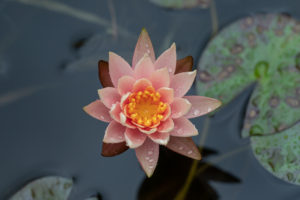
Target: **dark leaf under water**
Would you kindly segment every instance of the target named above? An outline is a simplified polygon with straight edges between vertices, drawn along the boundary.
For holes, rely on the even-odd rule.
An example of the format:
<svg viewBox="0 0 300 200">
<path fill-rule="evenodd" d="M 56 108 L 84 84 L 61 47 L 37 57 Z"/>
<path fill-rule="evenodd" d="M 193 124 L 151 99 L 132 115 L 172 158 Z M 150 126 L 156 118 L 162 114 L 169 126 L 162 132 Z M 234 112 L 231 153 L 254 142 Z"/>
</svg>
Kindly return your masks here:
<svg viewBox="0 0 300 200">
<path fill-rule="evenodd" d="M 138 197 L 139 200 L 164 200 L 173 199 L 176 197 L 177 193 L 183 186 L 185 182 L 192 164 L 193 160 L 168 150 L 162 147 L 160 151 L 160 155 L 158 163 L 156 170 L 151 178 L 145 178 L 139 190 Z M 209 164 L 204 161 L 199 161 L 198 166 L 198 170 L 203 168 L 205 166 L 209 166 L 204 170 L 200 173 L 196 174 L 191 184 L 185 199 L 188 200 L 200 199 L 203 200 L 216 200 L 220 198 L 217 192 L 209 183 L 211 181 L 217 181 L 227 183 L 239 183 L 240 181 L 238 178 L 228 172 L 227 172 Z M 216 153 L 215 151 L 210 149 L 204 148 L 202 152 L 203 158 Z"/>
</svg>

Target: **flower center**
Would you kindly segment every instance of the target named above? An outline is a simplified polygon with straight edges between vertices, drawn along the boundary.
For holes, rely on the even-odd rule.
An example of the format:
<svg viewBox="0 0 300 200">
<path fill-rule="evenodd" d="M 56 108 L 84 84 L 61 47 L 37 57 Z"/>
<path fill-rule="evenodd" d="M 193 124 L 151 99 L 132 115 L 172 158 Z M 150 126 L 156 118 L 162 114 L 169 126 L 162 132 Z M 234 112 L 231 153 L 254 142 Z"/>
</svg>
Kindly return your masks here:
<svg viewBox="0 0 300 200">
<path fill-rule="evenodd" d="M 160 100 L 161 96 L 159 92 L 156 92 L 154 88 L 150 86 L 143 91 L 136 92 L 131 94 L 129 97 L 129 102 L 126 106 L 126 112 L 127 114 L 131 119 L 134 123 L 145 127 L 151 127 L 156 125 L 160 123 L 160 122 L 163 118 L 163 114 L 167 108 L 167 104 L 163 102 Z"/>
</svg>

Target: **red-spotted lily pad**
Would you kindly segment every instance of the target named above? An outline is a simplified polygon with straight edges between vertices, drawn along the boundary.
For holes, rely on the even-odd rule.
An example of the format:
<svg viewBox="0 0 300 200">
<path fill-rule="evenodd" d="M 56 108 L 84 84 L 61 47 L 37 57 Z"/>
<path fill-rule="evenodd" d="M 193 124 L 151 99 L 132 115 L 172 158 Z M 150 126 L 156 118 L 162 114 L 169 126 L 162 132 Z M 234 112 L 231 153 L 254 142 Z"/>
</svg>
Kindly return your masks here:
<svg viewBox="0 0 300 200">
<path fill-rule="evenodd" d="M 177 9 L 192 8 L 197 7 L 204 8 L 208 8 L 210 4 L 211 0 L 151 0 L 149 1 L 159 6 L 166 8 Z"/>
<path fill-rule="evenodd" d="M 30 183 L 23 188 L 13 196 L 9 199 L 12 200 L 67 200 L 71 191 L 73 184 L 72 180 L 60 177 L 50 176 L 48 177 L 44 177 L 36 180 Z"/>
<path fill-rule="evenodd" d="M 300 122 L 293 127 L 282 132 L 278 134 L 266 136 L 255 136 L 251 137 L 252 149 L 255 156 L 266 169 L 277 177 L 284 180 L 294 184 L 300 185 L 300 138 Z"/>
<path fill-rule="evenodd" d="M 226 28 L 208 44 L 199 62 L 197 81 L 197 90 L 199 94 L 219 99 L 225 104 L 229 102 L 248 86 L 253 83 L 257 83 L 249 102 L 242 132 L 243 137 L 258 135 L 267 135 L 276 133 L 288 128 L 300 120 L 300 23 L 292 18 L 284 15 L 268 14 L 261 14 L 239 20 Z"/>
</svg>

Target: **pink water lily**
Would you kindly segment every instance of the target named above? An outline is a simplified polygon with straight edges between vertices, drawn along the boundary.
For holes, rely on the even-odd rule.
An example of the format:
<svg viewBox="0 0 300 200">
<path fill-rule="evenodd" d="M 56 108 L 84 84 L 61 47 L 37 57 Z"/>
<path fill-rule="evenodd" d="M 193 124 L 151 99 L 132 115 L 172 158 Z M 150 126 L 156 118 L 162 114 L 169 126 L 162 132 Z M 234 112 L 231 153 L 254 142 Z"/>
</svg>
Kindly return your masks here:
<svg viewBox="0 0 300 200">
<path fill-rule="evenodd" d="M 156 59 L 150 38 L 144 29 L 139 38 L 133 55 L 132 66 L 129 65 L 123 58 L 112 52 L 109 53 L 109 62 L 99 61 L 99 76 L 104 87 L 98 91 L 100 99 L 95 101 L 83 108 L 90 115 L 95 118 L 108 123 L 103 140 L 102 154 L 109 156 L 116 155 L 124 151 L 129 147 L 135 149 L 136 155 L 140 163 L 146 174 L 150 177 L 153 173 L 158 161 L 159 153 L 159 145 L 163 145 L 176 152 L 194 159 L 201 159 L 201 156 L 191 137 L 197 135 L 198 131 L 195 127 L 188 119 L 200 116 L 212 111 L 221 105 L 220 101 L 208 97 L 198 96 L 184 96 L 192 85 L 196 75 L 196 71 L 185 71 L 192 66 L 188 65 L 190 58 L 186 58 L 176 62 L 176 46 L 174 44 Z"/>
</svg>

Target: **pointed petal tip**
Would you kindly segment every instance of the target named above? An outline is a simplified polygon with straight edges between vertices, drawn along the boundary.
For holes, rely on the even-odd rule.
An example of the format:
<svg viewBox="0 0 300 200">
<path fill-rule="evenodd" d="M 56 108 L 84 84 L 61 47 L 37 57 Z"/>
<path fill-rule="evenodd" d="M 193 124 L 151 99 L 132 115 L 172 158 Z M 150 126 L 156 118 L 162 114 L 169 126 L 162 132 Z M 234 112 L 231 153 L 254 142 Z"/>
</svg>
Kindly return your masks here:
<svg viewBox="0 0 300 200">
<path fill-rule="evenodd" d="M 115 54 L 114 52 L 110 51 L 108 52 L 109 56 L 110 57 Z"/>
<path fill-rule="evenodd" d="M 149 173 L 145 172 L 147 177 L 147 178 L 151 178 L 154 172 L 154 171 L 150 172 L 151 173 L 147 172 Z"/>
<path fill-rule="evenodd" d="M 87 105 L 83 107 L 82 106 L 83 111 L 87 114 L 89 114 L 88 111 L 88 105 Z"/>
<path fill-rule="evenodd" d="M 217 100 L 216 107 L 217 108 L 221 106 L 222 106 L 223 103 L 221 102 L 223 101 Z"/>
<path fill-rule="evenodd" d="M 202 160 L 202 156 L 198 148 L 197 148 L 196 152 L 197 151 L 195 156 L 192 158 L 199 161 Z"/>
<path fill-rule="evenodd" d="M 202 158 L 201 154 L 199 152 L 199 156 L 198 156 L 194 159 L 200 161 Z"/>
<path fill-rule="evenodd" d="M 148 34 L 148 32 L 146 28 L 144 26 L 141 30 L 141 34 Z"/>
<path fill-rule="evenodd" d="M 194 70 L 186 73 L 190 74 L 188 75 L 196 75 L 197 71 L 198 70 Z"/>
<path fill-rule="evenodd" d="M 217 109 L 222 106 L 222 102 L 221 101 L 217 99 L 213 99 L 214 101 L 214 103 L 212 105 L 213 108 L 212 108 L 211 112 L 216 110 Z"/>
<path fill-rule="evenodd" d="M 174 47 L 176 52 L 176 44 L 177 43 L 173 42 L 170 48 L 172 48 L 173 49 Z"/>
</svg>

